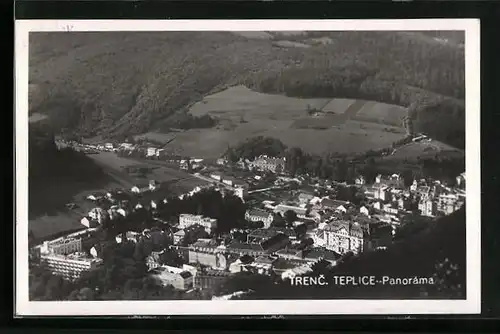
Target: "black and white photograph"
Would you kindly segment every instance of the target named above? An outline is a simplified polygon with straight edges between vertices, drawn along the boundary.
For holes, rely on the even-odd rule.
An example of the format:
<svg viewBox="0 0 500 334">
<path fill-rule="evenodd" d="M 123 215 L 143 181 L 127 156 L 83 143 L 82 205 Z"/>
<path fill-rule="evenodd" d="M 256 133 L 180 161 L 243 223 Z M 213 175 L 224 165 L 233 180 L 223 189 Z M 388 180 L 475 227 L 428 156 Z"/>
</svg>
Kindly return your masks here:
<svg viewBox="0 0 500 334">
<path fill-rule="evenodd" d="M 422 20 L 293 20 L 227 21 L 222 20 L 172 21 L 16 21 L 16 312 L 20 315 L 227 315 L 443 314 L 480 312 L 480 194 L 479 21 L 467 19 L 430 19 Z"/>
</svg>

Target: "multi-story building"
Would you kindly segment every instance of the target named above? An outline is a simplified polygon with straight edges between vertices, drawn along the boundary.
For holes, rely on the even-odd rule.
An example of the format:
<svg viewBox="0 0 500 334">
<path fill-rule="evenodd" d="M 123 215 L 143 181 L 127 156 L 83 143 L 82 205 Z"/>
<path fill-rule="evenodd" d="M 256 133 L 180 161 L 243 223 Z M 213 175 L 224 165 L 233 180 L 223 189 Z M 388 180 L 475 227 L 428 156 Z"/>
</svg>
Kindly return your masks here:
<svg viewBox="0 0 500 334">
<path fill-rule="evenodd" d="M 252 210 L 247 210 L 245 214 L 245 219 L 253 222 L 262 221 L 264 224 L 264 228 L 268 228 L 270 227 L 272 222 L 273 222 L 273 215 L 270 213 L 266 211 L 258 209 L 250 209 Z"/>
<path fill-rule="evenodd" d="M 214 289 L 218 287 L 222 284 L 230 277 L 231 273 L 229 272 L 217 270 L 208 270 L 206 271 L 197 273 L 194 280 L 194 288 L 204 290 L 210 290 Z"/>
<path fill-rule="evenodd" d="M 205 230 L 210 234 L 213 230 L 217 228 L 217 219 L 206 217 L 201 216 L 203 215 L 181 214 L 179 216 L 179 227 L 180 229 L 184 229 L 196 224 L 204 227 Z"/>
<path fill-rule="evenodd" d="M 67 237 L 63 237 L 50 241 L 45 241 L 42 245 L 40 250 L 42 254 L 47 254 L 64 255 L 76 252 L 82 252 L 82 239 L 80 238 Z"/>
<path fill-rule="evenodd" d="M 336 221 L 327 225 L 323 229 L 318 230 L 314 238 L 315 243 L 318 246 L 322 246 L 337 253 L 342 254 L 349 252 L 356 254 L 363 252 L 368 247 L 369 243 L 368 236 L 358 223 L 352 223 L 344 221 Z"/>
<path fill-rule="evenodd" d="M 189 271 L 182 268 L 173 267 L 169 266 L 161 266 L 154 269 L 152 273 L 154 277 L 158 278 L 162 283 L 163 286 L 171 285 L 176 289 L 184 291 L 192 289 L 194 286 L 194 275 Z"/>
<path fill-rule="evenodd" d="M 42 254 L 41 259 L 47 264 L 49 268 L 54 274 L 59 275 L 66 279 L 71 280 L 79 278 L 84 271 L 90 271 L 95 269 L 102 263 L 102 259 L 89 257 L 85 253 L 79 252 L 67 254 L 68 255 L 54 254 Z"/>
<path fill-rule="evenodd" d="M 285 158 L 276 158 L 264 156 L 260 156 L 253 161 L 249 163 L 249 167 L 252 169 L 256 169 L 266 171 L 270 171 L 274 173 L 280 173 L 284 171 L 285 169 Z"/>
<path fill-rule="evenodd" d="M 81 252 L 82 250 L 82 238 L 61 238 L 51 241 L 47 241 L 43 243 L 40 248 L 40 258 L 49 268 L 54 274 L 59 275 L 70 280 L 77 279 L 83 271 L 87 271 L 95 269 L 102 263 L 102 259 L 96 258 L 92 258 Z"/>
<path fill-rule="evenodd" d="M 190 245 L 188 249 L 188 263 L 198 263 L 204 266 L 220 270 L 225 270 L 229 266 L 228 259 L 228 255 L 224 244 L 219 245 L 215 240 L 209 239 L 199 239 L 195 243 Z"/>
<path fill-rule="evenodd" d="M 428 197 L 424 197 L 419 201 L 418 208 L 422 216 L 432 217 L 436 216 L 437 212 L 437 204 L 432 198 Z"/>
<path fill-rule="evenodd" d="M 464 202 L 460 199 L 458 195 L 453 193 L 449 194 L 448 194 L 443 193 L 438 196 L 436 205 L 437 207 L 437 211 L 439 211 L 447 215 L 452 213 L 459 209 L 460 209 Z"/>
<path fill-rule="evenodd" d="M 88 216 L 89 217 L 94 220 L 95 220 L 100 224 L 101 224 L 108 218 L 108 214 L 107 211 L 99 207 L 96 207 L 89 211 Z"/>
</svg>

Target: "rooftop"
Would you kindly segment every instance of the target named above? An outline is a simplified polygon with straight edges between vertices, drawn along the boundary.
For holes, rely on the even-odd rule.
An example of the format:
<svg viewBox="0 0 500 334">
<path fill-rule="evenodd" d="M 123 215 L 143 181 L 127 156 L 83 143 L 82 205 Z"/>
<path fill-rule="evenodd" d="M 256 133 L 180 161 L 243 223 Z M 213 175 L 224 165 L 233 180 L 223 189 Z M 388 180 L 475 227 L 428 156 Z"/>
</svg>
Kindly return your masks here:
<svg viewBox="0 0 500 334">
<path fill-rule="evenodd" d="M 256 216 L 264 218 L 267 218 L 271 213 L 268 212 L 264 210 L 260 209 L 250 209 L 252 210 L 248 210 L 248 214 L 252 216 Z"/>
</svg>

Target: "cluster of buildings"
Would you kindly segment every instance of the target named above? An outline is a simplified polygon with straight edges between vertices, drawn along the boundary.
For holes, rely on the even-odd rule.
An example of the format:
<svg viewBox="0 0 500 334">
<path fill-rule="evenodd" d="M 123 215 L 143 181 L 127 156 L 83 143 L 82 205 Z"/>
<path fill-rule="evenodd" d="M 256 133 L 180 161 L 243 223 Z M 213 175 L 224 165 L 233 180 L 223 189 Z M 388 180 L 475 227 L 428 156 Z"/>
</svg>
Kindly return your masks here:
<svg viewBox="0 0 500 334">
<path fill-rule="evenodd" d="M 267 189 L 276 189 L 279 185 L 297 181 L 279 175 L 274 184 L 252 198 L 244 217 L 248 222 L 262 222 L 262 228 L 236 229 L 221 237 L 199 238 L 187 244 L 183 242 L 187 233 L 194 229 L 202 230 L 211 235 L 217 229 L 218 223 L 217 219 L 186 213 L 180 214 L 178 224 L 172 224 L 169 235 L 158 229 L 122 233 L 114 238 L 118 244 L 127 241 L 151 240 L 155 246 L 147 258 L 148 273 L 155 277 L 164 285 L 170 285 L 179 290 L 186 291 L 194 289 L 214 289 L 237 272 L 248 272 L 278 276 L 283 280 L 307 274 L 318 261 L 326 261 L 331 266 L 335 266 L 350 256 L 387 247 L 391 244 L 397 227 L 404 216 L 418 211 L 421 215 L 431 217 L 449 214 L 459 209 L 465 201 L 465 172 L 458 176 L 455 187 L 448 187 L 437 181 L 417 180 L 407 188 L 399 174 L 387 176 L 378 175 L 373 184 L 367 184 L 363 177 L 356 178 L 355 185 L 364 196 L 364 200 L 359 205 L 336 198 L 333 189 L 329 188 L 326 195 L 316 189 L 325 187 L 315 185 L 307 191 L 299 182 L 298 190 L 288 189 L 278 195 L 267 194 Z M 152 181 L 129 189 L 132 195 L 141 194 L 142 199 L 136 202 L 121 191 L 89 195 L 88 199 L 100 203 L 106 201 L 109 205 L 99 205 L 87 213 L 80 223 L 90 229 L 100 226 L 105 220 L 127 215 L 140 208 L 155 209 L 162 199 L 142 196 L 148 193 L 156 194 L 161 187 L 157 182 Z M 95 250 L 87 257 L 82 251 L 82 240 L 75 236 L 69 236 L 39 245 L 39 253 L 53 271 L 69 279 L 76 279 L 83 271 L 96 269 L 102 262 Z M 222 191 L 230 190 L 244 200 L 250 193 L 248 183 L 218 171 L 210 171 L 203 175 Z M 243 161 L 241 165 L 257 177 L 259 171 L 281 174 L 285 169 L 285 159 L 261 156 L 252 161 Z M 167 250 L 176 252 L 185 264 L 177 267 L 164 264 L 161 255 Z M 132 144 L 124 143 L 112 149 L 131 150 L 136 147 Z M 146 156 L 159 156 L 162 151 L 147 149 Z M 223 166 L 226 162 L 222 158 L 215 163 Z M 202 187 L 196 187 L 191 193 L 201 191 Z M 274 224 L 281 215 L 281 225 Z"/>
<path fill-rule="evenodd" d="M 256 158 L 252 161 L 245 161 L 245 165 L 251 170 L 267 171 L 273 173 L 280 174 L 285 171 L 285 166 L 286 162 L 285 158 L 268 157 L 264 155 Z"/>
<path fill-rule="evenodd" d="M 80 277 L 83 272 L 94 270 L 98 268 L 102 263 L 102 259 L 96 256 L 92 256 L 83 251 L 82 243 L 85 236 L 81 235 L 83 233 L 77 233 L 49 241 L 46 241 L 42 244 L 35 247 L 36 256 L 45 263 L 52 272 L 69 280 L 74 280 Z"/>
</svg>

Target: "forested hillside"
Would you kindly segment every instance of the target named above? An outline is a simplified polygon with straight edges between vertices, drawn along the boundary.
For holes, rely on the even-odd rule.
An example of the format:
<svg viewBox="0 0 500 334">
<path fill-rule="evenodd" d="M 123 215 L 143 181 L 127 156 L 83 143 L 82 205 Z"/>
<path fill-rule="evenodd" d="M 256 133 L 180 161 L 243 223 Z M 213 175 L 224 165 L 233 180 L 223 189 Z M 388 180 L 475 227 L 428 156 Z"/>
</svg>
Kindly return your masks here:
<svg viewBox="0 0 500 334">
<path fill-rule="evenodd" d="M 79 33 L 35 33 L 30 36 L 30 87 L 37 94 L 30 94 L 30 110 L 49 114 L 55 128 L 77 129 L 83 135 L 105 134 L 111 136 L 140 133 L 157 128 L 178 113 L 184 113 L 188 107 L 206 95 L 236 84 L 244 84 L 257 91 L 300 97 L 342 97 L 381 101 L 412 107 L 415 130 L 425 132 L 438 139 L 459 147 L 464 146 L 464 50 L 456 44 L 432 43 L 433 39 L 406 33 L 390 32 L 318 32 L 282 37 L 287 40 L 307 40 L 326 36 L 330 42 L 305 48 L 293 47 L 278 47 L 269 39 L 252 39 L 226 32 L 109 32 L 103 33 L 83 32 Z M 444 123 L 446 128 L 436 128 L 435 124 Z"/>
</svg>

